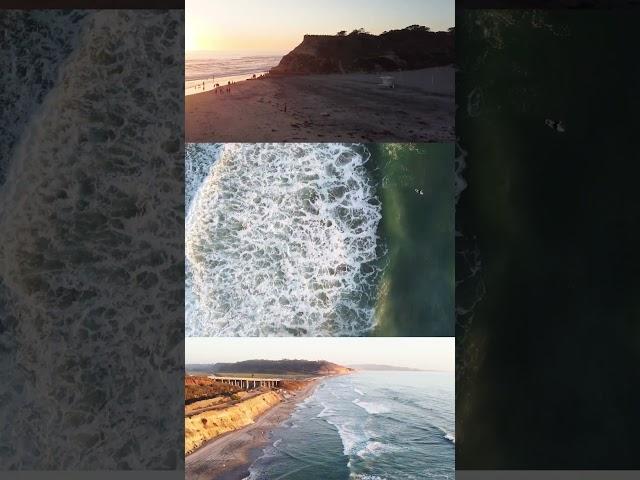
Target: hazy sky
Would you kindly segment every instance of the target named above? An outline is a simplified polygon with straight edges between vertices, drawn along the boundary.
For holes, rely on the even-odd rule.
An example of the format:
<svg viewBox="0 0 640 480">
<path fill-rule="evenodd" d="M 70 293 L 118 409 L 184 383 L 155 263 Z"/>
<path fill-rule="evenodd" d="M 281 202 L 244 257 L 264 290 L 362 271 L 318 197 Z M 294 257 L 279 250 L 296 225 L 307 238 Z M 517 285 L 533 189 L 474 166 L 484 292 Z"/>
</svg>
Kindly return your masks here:
<svg viewBox="0 0 640 480">
<path fill-rule="evenodd" d="M 373 363 L 413 368 L 454 371 L 455 347 L 454 338 L 443 338 L 367 337 L 361 338 L 339 337 L 244 337 L 214 338 L 186 338 L 186 364 L 203 363 L 232 362 L 253 359 L 279 360 L 284 359 L 325 360 L 344 365 Z"/>
<path fill-rule="evenodd" d="M 378 34 L 386 30 L 402 28 L 414 24 L 426 25 L 436 32 L 454 26 L 455 0 L 319 0 L 311 1 L 289 0 L 235 0 L 227 2 L 216 0 L 186 0 L 186 50 L 257 51 L 284 54 L 291 50 L 301 42 L 303 34 L 334 34 L 340 30 L 350 31 L 357 28 L 364 28 L 371 33 Z"/>
</svg>

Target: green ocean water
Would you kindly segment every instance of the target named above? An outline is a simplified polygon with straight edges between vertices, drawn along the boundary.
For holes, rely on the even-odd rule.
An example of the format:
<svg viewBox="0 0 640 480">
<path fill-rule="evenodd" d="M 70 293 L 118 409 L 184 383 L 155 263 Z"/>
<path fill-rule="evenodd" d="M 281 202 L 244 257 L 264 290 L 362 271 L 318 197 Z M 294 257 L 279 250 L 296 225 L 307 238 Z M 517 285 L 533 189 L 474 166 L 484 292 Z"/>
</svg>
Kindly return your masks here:
<svg viewBox="0 0 640 480">
<path fill-rule="evenodd" d="M 379 234 L 387 248 L 382 276 L 379 282 L 375 314 L 377 323 L 373 335 L 388 336 L 454 336 L 454 197 L 453 144 L 373 144 L 366 147 L 372 155 L 368 167 L 377 185 L 378 196 L 382 205 L 382 219 L 379 225 Z"/>
</svg>

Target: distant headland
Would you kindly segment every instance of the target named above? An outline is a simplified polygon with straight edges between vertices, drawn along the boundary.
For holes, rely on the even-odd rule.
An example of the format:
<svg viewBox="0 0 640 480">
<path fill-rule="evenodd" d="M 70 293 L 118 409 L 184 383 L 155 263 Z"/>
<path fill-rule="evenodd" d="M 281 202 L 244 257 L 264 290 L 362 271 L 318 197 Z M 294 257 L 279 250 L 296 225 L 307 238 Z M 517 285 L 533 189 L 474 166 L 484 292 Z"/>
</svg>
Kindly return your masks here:
<svg viewBox="0 0 640 480">
<path fill-rule="evenodd" d="M 278 375 L 301 375 L 316 376 L 342 374 L 350 373 L 353 369 L 323 360 L 317 361 L 282 359 L 284 360 L 263 360 L 257 359 L 231 363 L 199 364 L 186 365 L 187 372 L 208 373 L 244 373 Z"/>
</svg>

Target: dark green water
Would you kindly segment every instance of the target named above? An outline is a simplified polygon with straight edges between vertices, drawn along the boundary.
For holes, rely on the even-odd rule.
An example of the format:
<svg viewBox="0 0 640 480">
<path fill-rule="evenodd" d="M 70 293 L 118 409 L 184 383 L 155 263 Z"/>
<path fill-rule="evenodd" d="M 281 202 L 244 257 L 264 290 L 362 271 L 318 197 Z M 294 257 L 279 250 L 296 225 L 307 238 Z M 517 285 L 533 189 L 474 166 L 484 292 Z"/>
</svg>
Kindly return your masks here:
<svg viewBox="0 0 640 480">
<path fill-rule="evenodd" d="M 639 241 L 640 203 L 636 194 L 639 169 L 637 147 L 640 65 L 628 48 L 637 43 L 638 15 L 628 12 L 466 11 L 457 18 L 457 55 L 461 62 L 456 88 L 460 104 L 457 118 L 460 152 L 466 163 L 463 175 L 468 184 L 456 208 L 456 242 L 457 374 L 456 397 L 457 467 L 463 469 L 540 469 L 639 468 L 638 448 L 640 380 L 637 366 L 640 362 Z"/>
<path fill-rule="evenodd" d="M 379 233 L 387 250 L 384 270 L 378 286 L 376 313 L 377 326 L 373 334 L 383 336 L 454 336 L 454 196 L 453 145 L 429 144 L 374 144 L 366 146 L 372 155 L 368 167 L 376 180 L 378 197 L 382 204 L 382 219 L 379 226 Z"/>
</svg>

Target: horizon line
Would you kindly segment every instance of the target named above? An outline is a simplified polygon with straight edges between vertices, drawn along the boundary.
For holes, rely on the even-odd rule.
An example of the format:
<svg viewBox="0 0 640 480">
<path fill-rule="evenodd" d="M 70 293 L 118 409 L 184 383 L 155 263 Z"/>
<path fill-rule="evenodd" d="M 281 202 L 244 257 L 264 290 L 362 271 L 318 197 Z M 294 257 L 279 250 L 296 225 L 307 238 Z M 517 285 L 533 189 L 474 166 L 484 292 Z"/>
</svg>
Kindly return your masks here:
<svg viewBox="0 0 640 480">
<path fill-rule="evenodd" d="M 220 363 L 227 363 L 232 364 L 250 361 L 263 361 L 267 362 L 290 361 L 324 362 L 332 363 L 339 366 L 351 368 L 364 365 L 403 369 L 408 369 L 416 371 L 425 372 L 455 373 L 455 369 L 420 368 L 411 366 L 391 365 L 387 364 L 367 363 L 343 364 L 328 360 L 323 359 L 315 360 L 292 358 L 282 358 L 277 360 L 269 359 L 250 358 L 250 359 L 235 361 L 218 361 L 196 362 L 185 362 L 185 367 L 191 365 L 214 365 Z"/>
</svg>

